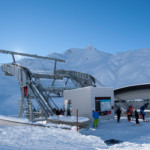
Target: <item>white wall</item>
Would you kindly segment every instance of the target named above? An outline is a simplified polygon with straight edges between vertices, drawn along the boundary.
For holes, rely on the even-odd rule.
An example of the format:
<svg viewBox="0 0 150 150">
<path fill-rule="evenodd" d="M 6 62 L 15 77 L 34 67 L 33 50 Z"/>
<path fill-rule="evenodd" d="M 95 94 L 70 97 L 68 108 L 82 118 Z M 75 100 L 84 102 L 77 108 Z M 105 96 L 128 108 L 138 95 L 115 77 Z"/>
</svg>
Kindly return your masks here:
<svg viewBox="0 0 150 150">
<path fill-rule="evenodd" d="M 87 117 L 91 120 L 93 119 L 92 116 L 92 111 L 95 110 L 95 97 L 111 97 L 111 105 L 114 106 L 114 93 L 112 88 L 103 87 L 99 88 L 93 87 L 84 87 L 86 88 L 81 88 L 70 90 L 68 90 L 64 91 L 64 100 L 71 100 L 72 102 L 72 111 L 71 115 L 76 115 L 76 110 L 78 109 L 79 116 L 83 116 Z M 114 110 L 112 110 L 112 114 L 110 115 L 104 116 L 100 116 L 100 120 L 109 119 L 114 117 Z"/>
<path fill-rule="evenodd" d="M 91 92 L 90 88 L 80 88 L 78 89 L 68 90 L 64 91 L 64 100 L 71 100 L 72 104 L 72 111 L 71 115 L 76 115 L 76 111 L 78 108 L 79 116 L 83 116 L 90 117 L 91 109 Z"/>
</svg>

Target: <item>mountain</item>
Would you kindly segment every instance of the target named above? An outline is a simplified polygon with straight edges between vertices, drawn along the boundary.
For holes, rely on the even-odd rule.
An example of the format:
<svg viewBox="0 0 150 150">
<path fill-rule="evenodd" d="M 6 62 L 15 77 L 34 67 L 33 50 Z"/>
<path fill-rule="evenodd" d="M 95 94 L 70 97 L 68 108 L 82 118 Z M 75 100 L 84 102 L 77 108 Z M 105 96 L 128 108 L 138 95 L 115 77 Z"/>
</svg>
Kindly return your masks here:
<svg viewBox="0 0 150 150">
<path fill-rule="evenodd" d="M 92 46 L 88 46 L 87 48 L 81 49 L 75 48 L 69 49 L 60 54 L 58 53 L 52 53 L 47 56 L 50 56 L 48 57 L 65 59 L 66 63 L 57 63 L 57 69 L 61 69 L 72 70 L 90 74 L 96 78 L 106 86 L 117 88 L 125 86 L 129 86 L 134 84 L 138 84 L 149 83 L 150 81 L 149 76 L 150 78 L 150 70 L 149 72 L 150 64 L 150 58 L 149 60 L 150 52 L 150 48 L 146 48 L 135 50 L 130 50 L 126 52 L 122 52 L 114 54 L 111 54 L 100 51 Z M 47 60 L 31 59 L 24 59 L 19 62 L 19 63 L 29 68 L 34 72 L 34 71 L 39 72 L 47 71 L 48 72 L 52 72 L 53 70 L 53 66 L 54 66 L 53 62 Z"/>
<path fill-rule="evenodd" d="M 148 48 L 135 50 L 131 50 L 126 52 L 122 52 L 114 54 L 110 54 L 102 52 L 91 46 L 88 47 L 84 49 L 75 49 L 75 48 L 67 50 L 61 54 L 53 53 L 48 56 L 51 57 L 62 58 L 66 60 L 66 64 L 58 64 L 58 68 L 63 68 L 65 69 L 78 71 L 90 74 L 96 78 L 100 81 L 106 86 L 110 86 L 114 88 L 117 88 L 125 86 L 129 86 L 134 84 L 138 84 L 149 83 L 150 81 L 149 76 L 150 78 L 150 58 L 149 60 L 150 53 L 150 49 Z"/>
<path fill-rule="evenodd" d="M 149 60 L 150 52 L 150 48 L 144 48 L 136 50 L 131 50 L 114 54 L 111 54 L 100 51 L 92 46 L 88 46 L 88 47 L 81 49 L 76 48 L 72 48 L 67 50 L 62 53 L 52 53 L 48 55 L 49 57 L 65 59 L 66 63 L 57 63 L 57 69 L 61 69 L 72 70 L 90 74 L 96 78 L 106 86 L 116 88 L 133 85 L 137 84 L 150 83 L 150 58 Z M 16 114 L 18 105 L 18 101 L 20 100 L 20 89 L 18 83 L 14 77 L 7 77 L 0 71 L 0 109 L 0 114 Z M 53 73 L 54 62 L 53 61 L 38 59 L 25 58 L 19 61 L 18 63 L 29 68 L 33 72 L 44 72 Z"/>
</svg>

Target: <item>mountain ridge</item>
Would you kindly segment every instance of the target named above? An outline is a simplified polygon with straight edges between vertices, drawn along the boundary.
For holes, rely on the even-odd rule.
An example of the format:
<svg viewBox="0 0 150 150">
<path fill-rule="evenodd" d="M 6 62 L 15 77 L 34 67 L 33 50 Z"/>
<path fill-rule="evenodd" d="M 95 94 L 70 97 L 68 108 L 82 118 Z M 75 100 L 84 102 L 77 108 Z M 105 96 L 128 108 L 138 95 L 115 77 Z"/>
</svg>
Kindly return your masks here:
<svg viewBox="0 0 150 150">
<path fill-rule="evenodd" d="M 72 51 L 78 50 L 74 48 L 73 50 L 69 48 L 69 55 L 67 50 L 60 55 L 58 56 L 63 56 L 60 58 L 64 58 L 66 59 L 66 63 L 65 65 L 57 65 L 62 68 L 64 66 L 66 66 L 63 68 L 67 68 L 72 70 L 79 71 L 91 74 L 92 75 L 102 82 L 103 84 L 107 86 L 111 86 L 115 88 L 118 88 L 124 86 L 129 86 L 133 84 L 147 83 L 149 82 L 149 78 L 150 72 L 148 68 L 150 67 L 150 62 L 148 58 L 150 55 L 150 48 L 143 48 L 135 50 L 130 50 L 125 52 L 121 52 L 113 54 L 102 52 L 96 49 L 96 52 L 89 54 L 91 55 L 87 54 L 85 56 L 85 53 L 89 52 L 89 49 L 80 49 L 79 48 L 80 52 L 76 51 L 77 54 L 72 55 Z M 49 54 L 50 57 L 53 57 L 53 54 Z M 95 48 L 94 48 L 92 47 L 92 53 Z"/>
</svg>

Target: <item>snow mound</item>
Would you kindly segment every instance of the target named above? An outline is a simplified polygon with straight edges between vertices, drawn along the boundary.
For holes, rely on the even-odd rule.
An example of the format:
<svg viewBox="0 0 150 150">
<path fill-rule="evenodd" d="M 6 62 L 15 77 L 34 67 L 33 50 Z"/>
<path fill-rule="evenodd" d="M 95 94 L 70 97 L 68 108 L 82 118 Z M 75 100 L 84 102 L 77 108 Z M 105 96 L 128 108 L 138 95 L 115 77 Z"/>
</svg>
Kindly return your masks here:
<svg viewBox="0 0 150 150">
<path fill-rule="evenodd" d="M 84 150 L 86 149 L 91 150 L 106 149 L 108 148 L 105 144 L 101 138 L 94 136 L 86 136 L 79 133 L 74 130 L 66 130 L 53 128 L 29 127 L 16 126 L 18 127 L 0 127 L 0 149 L 5 150 L 10 150 L 8 149 L 15 150 L 38 150 L 36 149 L 43 150 Z"/>
</svg>

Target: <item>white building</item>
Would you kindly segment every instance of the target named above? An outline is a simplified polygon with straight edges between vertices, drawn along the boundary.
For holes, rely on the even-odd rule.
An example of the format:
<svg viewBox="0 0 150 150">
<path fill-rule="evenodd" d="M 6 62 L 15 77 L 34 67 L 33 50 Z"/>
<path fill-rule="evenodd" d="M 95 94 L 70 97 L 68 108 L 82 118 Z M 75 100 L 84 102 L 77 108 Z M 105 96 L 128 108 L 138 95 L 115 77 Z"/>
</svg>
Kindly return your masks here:
<svg viewBox="0 0 150 150">
<path fill-rule="evenodd" d="M 102 120 L 114 118 L 114 92 L 113 88 L 103 87 L 98 88 L 96 87 L 84 87 L 86 88 L 81 88 L 70 90 L 68 90 L 64 91 L 64 95 L 65 107 L 66 111 L 68 107 L 70 108 L 72 117 L 76 115 L 77 108 L 78 110 L 79 117 L 80 116 L 88 117 L 92 122 L 92 112 L 93 110 L 97 111 L 100 115 L 100 120 Z"/>
</svg>

